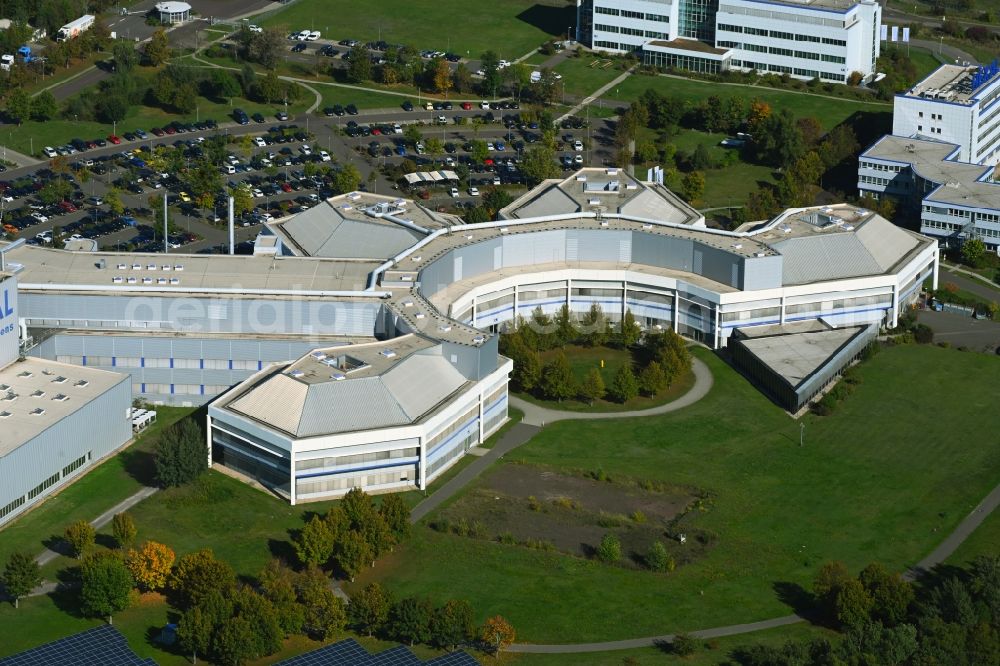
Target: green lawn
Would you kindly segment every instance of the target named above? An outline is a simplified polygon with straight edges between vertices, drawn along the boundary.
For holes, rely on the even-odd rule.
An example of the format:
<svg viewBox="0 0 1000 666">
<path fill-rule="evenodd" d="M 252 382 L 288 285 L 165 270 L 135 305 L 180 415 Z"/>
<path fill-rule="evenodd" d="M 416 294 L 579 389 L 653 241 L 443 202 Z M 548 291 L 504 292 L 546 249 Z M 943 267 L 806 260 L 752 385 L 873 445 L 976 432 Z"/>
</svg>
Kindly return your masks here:
<svg viewBox="0 0 1000 666">
<path fill-rule="evenodd" d="M 948 559 L 946 563 L 957 566 L 964 566 L 978 556 L 983 555 L 1000 556 L 1000 510 L 995 510 Z"/>
<path fill-rule="evenodd" d="M 314 87 L 321 93 L 323 102 L 316 112 L 322 114 L 323 108 L 337 104 L 343 105 L 354 104 L 360 109 L 391 109 L 395 111 L 400 110 L 402 104 L 409 98 L 416 107 L 417 101 L 416 93 L 410 98 L 394 95 L 385 94 L 373 91 L 353 89 L 330 85 L 324 85 L 317 83 Z M 346 123 L 349 117 L 344 116 L 330 119 Z"/>
<path fill-rule="evenodd" d="M 37 507 L 0 530 L 0 562 L 5 562 L 12 552 L 19 551 L 35 554 L 41 553 L 49 539 L 61 536 L 66 526 L 79 519 L 92 520 L 112 506 L 132 495 L 144 486 L 140 479 L 151 480 L 151 464 L 149 453 L 155 443 L 157 434 L 167 425 L 192 412 L 193 409 L 158 406 L 157 411 L 158 420 L 132 446 L 107 460 Z"/>
<path fill-rule="evenodd" d="M 439 599 L 462 592 L 481 616 L 499 612 L 510 618 L 524 641 L 557 642 L 615 639 L 746 622 L 790 613 L 784 596 L 809 585 L 816 570 L 825 560 L 840 559 L 856 570 L 873 559 L 899 571 L 926 555 L 995 484 L 1000 464 L 1000 449 L 985 444 L 1000 425 L 1000 415 L 988 406 L 1000 388 L 1000 358 L 931 347 L 906 346 L 886 350 L 860 369 L 863 382 L 832 417 L 805 417 L 805 447 L 798 447 L 800 426 L 717 358 L 704 351 L 695 352 L 711 367 L 716 381 L 709 396 L 690 408 L 663 416 L 617 421 L 554 423 L 508 458 L 557 467 L 591 469 L 697 487 L 711 494 L 713 507 L 697 518 L 699 527 L 718 535 L 704 559 L 666 576 L 601 565 L 592 561 L 494 544 L 418 529 L 411 541 L 357 583 L 379 578 L 400 595 L 426 594 Z"/>
<path fill-rule="evenodd" d="M 563 76 L 562 82 L 565 86 L 565 93 L 582 97 L 590 95 L 604 85 L 621 75 L 623 71 L 616 66 L 619 61 L 611 61 L 610 65 L 606 67 L 601 65 L 610 61 L 606 59 L 598 58 L 588 55 L 581 55 L 580 57 L 564 59 L 554 70 Z"/>
<path fill-rule="evenodd" d="M 912 48 L 909 53 L 909 57 L 916 67 L 917 71 L 918 79 L 923 79 L 941 66 L 941 61 L 932 53 L 926 49 Z"/>
<path fill-rule="evenodd" d="M 832 128 L 856 112 L 883 112 L 891 119 L 892 103 L 878 102 L 864 102 L 768 88 L 725 83 L 719 83 L 664 76 L 633 75 L 603 96 L 624 105 L 636 99 L 648 89 L 652 88 L 666 95 L 683 97 L 695 103 L 712 94 L 724 99 L 734 96 L 746 98 L 758 98 L 768 103 L 776 110 L 787 109 L 797 116 L 815 116 L 826 129 Z"/>
<path fill-rule="evenodd" d="M 575 25 L 575 7 L 561 0 L 507 0 L 503 2 L 469 4 L 466 0 L 441 0 L 417 3 L 396 0 L 380 3 L 377 8 L 364 0 L 339 0 L 333 13 L 327 0 L 300 0 L 264 19 L 263 24 L 283 26 L 290 30 L 313 29 L 322 31 L 324 37 L 336 40 L 351 38 L 364 41 L 381 39 L 391 43 L 412 45 L 419 50 L 437 49 L 474 57 L 489 49 L 495 50 L 500 58 L 512 60 L 530 52 L 552 37 L 565 37 L 568 26 Z"/>
</svg>

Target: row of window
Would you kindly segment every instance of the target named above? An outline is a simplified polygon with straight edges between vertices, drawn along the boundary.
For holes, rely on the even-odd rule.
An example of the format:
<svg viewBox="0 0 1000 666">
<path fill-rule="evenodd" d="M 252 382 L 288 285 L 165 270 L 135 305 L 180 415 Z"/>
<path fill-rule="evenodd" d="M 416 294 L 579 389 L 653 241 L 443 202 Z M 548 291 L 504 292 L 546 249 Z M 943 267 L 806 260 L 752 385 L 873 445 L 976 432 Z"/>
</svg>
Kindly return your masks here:
<svg viewBox="0 0 1000 666">
<path fill-rule="evenodd" d="M 742 321 L 757 319 L 761 319 L 776 318 L 780 316 L 780 307 L 767 307 L 735 312 L 722 313 L 721 317 L 723 322 Z"/>
<path fill-rule="evenodd" d="M 943 120 L 943 114 L 931 113 L 930 116 L 931 120 Z M 918 111 L 918 117 L 923 118 L 924 116 L 924 111 Z"/>
<path fill-rule="evenodd" d="M 90 458 L 91 453 L 89 452 L 63 468 L 62 473 L 63 477 L 67 476 L 84 465 Z"/>
<path fill-rule="evenodd" d="M 237 359 L 198 359 L 141 357 L 57 355 L 56 360 L 65 363 L 88 366 L 127 368 L 198 369 L 213 370 L 247 370 L 256 371 L 262 369 L 264 363 L 268 361 Z"/>
<path fill-rule="evenodd" d="M 370 488 L 404 482 L 413 483 L 416 477 L 415 467 L 411 465 L 407 468 L 395 471 L 383 472 L 352 476 L 334 476 L 327 478 L 323 478 L 299 480 L 295 483 L 297 496 L 302 496 L 339 491 L 347 491 L 353 488 Z"/>
<path fill-rule="evenodd" d="M 846 21 L 821 17 L 816 14 L 796 14 L 777 11 L 770 9 L 762 10 L 745 7 L 720 4 L 718 8 L 718 14 L 731 14 L 756 17 L 766 19 L 771 22 L 785 21 L 794 24 L 807 24 L 838 28 L 842 29 L 848 27 Z"/>
<path fill-rule="evenodd" d="M 594 8 L 594 12 L 598 14 L 602 14 L 614 16 L 620 16 L 626 18 L 651 20 L 660 21 L 667 21 L 668 17 L 652 14 L 646 14 L 640 12 L 609 7 L 598 6 Z"/>
<path fill-rule="evenodd" d="M 602 40 L 594 40 L 594 48 L 598 50 L 602 49 L 613 50 L 619 50 L 628 51 L 637 48 L 637 45 L 627 44 L 619 44 L 621 43 Z"/>
<path fill-rule="evenodd" d="M 61 476 L 60 472 L 57 472 L 50 477 L 28 492 L 28 499 L 29 501 L 33 499 L 60 480 Z"/>
<path fill-rule="evenodd" d="M 24 496 L 22 495 L 9 503 L 3 507 L 0 507 L 0 520 L 25 504 L 26 500 Z"/>
<path fill-rule="evenodd" d="M 942 134 L 942 128 L 929 127 L 928 129 L 930 133 Z M 917 126 L 918 132 L 922 132 L 923 128 L 922 124 Z"/>
<path fill-rule="evenodd" d="M 909 167 L 902 165 L 891 165 L 875 162 L 870 162 L 862 160 L 859 163 L 860 168 L 877 171 L 883 171 L 897 173 Z"/>
<path fill-rule="evenodd" d="M 217 395 L 223 393 L 231 387 L 227 385 L 172 384 L 164 383 L 133 383 L 133 392 L 137 394 L 182 395 Z"/>
<path fill-rule="evenodd" d="M 846 40 L 842 40 L 833 38 L 804 34 L 796 34 L 747 26 L 740 26 L 725 24 L 719 24 L 718 31 L 724 31 L 772 38 L 773 39 L 782 39 L 788 41 L 793 41 L 819 43 L 842 47 L 846 47 Z"/>
<path fill-rule="evenodd" d="M 881 186 L 885 186 L 890 183 L 891 179 L 887 178 L 878 177 L 861 174 L 858 178 L 858 182 L 862 184 Z"/>
<path fill-rule="evenodd" d="M 478 417 L 479 409 L 478 405 L 476 405 L 428 440 L 426 446 L 426 451 L 429 453 L 435 449 L 437 445 L 444 441 L 451 435 L 467 425 L 472 420 Z"/>
<path fill-rule="evenodd" d="M 666 33 L 635 28 L 603 24 L 595 24 L 595 29 L 599 31 L 621 34 L 631 36 L 644 37 L 652 39 L 667 39 Z"/>
<path fill-rule="evenodd" d="M 814 78 L 818 78 L 824 81 L 839 82 L 843 82 L 845 77 L 842 73 L 836 73 L 813 70 L 809 70 L 765 63 L 737 60 L 735 59 L 731 61 L 732 67 L 741 68 L 748 70 L 754 70 L 762 72 L 787 73 L 803 77 Z"/>
<path fill-rule="evenodd" d="M 891 295 L 886 294 L 870 296 L 838 299 L 827 302 L 815 302 L 786 305 L 786 315 L 836 310 L 860 308 L 870 306 L 879 305 L 888 306 L 891 299 Z"/>
<path fill-rule="evenodd" d="M 300 471 L 312 469 L 346 466 L 377 462 L 387 460 L 416 457 L 419 453 L 418 447 L 407 448 L 332 457 L 323 457 L 306 460 L 296 461 L 296 470 Z"/>
</svg>

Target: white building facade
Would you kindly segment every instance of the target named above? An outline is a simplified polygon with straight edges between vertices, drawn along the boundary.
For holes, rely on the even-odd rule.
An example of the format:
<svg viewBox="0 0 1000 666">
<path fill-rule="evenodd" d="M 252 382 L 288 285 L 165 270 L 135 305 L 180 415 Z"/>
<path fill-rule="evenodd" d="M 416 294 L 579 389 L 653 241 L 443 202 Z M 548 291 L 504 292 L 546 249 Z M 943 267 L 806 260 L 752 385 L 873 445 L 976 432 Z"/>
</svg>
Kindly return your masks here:
<svg viewBox="0 0 1000 666">
<path fill-rule="evenodd" d="M 958 145 L 960 149 L 954 159 L 960 162 L 995 165 L 1000 159 L 1000 71 L 995 62 L 987 67 L 944 65 L 906 92 L 897 94 L 894 100 L 893 123 L 893 135 L 905 137 L 926 138 Z"/>
<path fill-rule="evenodd" d="M 807 4 L 792 1 L 752 0 L 673 0 L 667 3 L 648 0 L 578 0 L 578 39 L 592 49 L 616 53 L 641 52 L 645 64 L 711 73 L 733 69 L 786 74 L 804 80 L 816 78 L 828 82 L 844 83 L 857 71 L 866 82 L 873 77 L 880 48 L 881 6 L 873 0 L 819 0 Z"/>
</svg>

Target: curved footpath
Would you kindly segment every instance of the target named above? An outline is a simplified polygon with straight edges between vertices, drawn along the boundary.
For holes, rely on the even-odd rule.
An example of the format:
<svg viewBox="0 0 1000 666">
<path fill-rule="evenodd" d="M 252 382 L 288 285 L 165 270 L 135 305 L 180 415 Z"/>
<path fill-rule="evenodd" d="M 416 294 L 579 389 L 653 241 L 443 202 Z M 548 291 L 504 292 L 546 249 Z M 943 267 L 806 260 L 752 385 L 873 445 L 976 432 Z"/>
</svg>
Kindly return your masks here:
<svg viewBox="0 0 1000 666">
<path fill-rule="evenodd" d="M 551 409 L 524 400 L 515 396 L 510 396 L 511 404 L 524 412 L 523 424 L 538 426 L 543 426 L 547 423 L 564 420 L 598 420 L 653 416 L 672 412 L 686 407 L 705 397 L 713 385 L 714 379 L 706 364 L 697 358 L 692 358 L 692 368 L 695 378 L 694 384 L 689 391 L 675 400 L 659 406 L 646 409 L 620 412 L 577 412 Z"/>
</svg>

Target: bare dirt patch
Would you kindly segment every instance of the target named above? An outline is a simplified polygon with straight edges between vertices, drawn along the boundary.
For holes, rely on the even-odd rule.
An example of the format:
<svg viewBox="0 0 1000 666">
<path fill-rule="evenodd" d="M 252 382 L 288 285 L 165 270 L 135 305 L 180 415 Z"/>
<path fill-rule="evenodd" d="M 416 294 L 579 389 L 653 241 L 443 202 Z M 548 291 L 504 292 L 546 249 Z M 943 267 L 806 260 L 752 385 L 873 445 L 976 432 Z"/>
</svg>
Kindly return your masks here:
<svg viewBox="0 0 1000 666">
<path fill-rule="evenodd" d="M 469 537 L 545 550 L 553 550 L 580 557 L 593 557 L 603 536 L 611 532 L 622 542 L 622 565 L 645 567 L 645 555 L 656 540 L 663 543 L 678 566 L 694 560 L 712 543 L 712 535 L 695 527 L 696 514 L 706 506 L 704 496 L 695 489 L 660 484 L 653 486 L 629 479 L 599 480 L 523 464 L 507 464 L 499 467 L 456 502 L 442 511 L 430 525 L 433 529 Z"/>
</svg>

